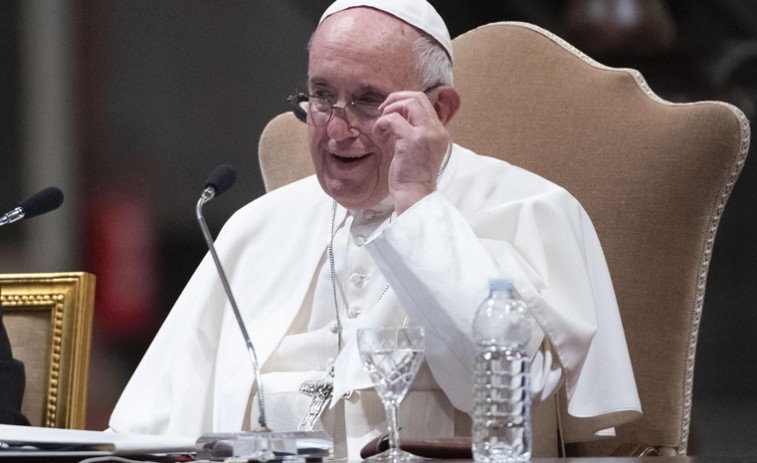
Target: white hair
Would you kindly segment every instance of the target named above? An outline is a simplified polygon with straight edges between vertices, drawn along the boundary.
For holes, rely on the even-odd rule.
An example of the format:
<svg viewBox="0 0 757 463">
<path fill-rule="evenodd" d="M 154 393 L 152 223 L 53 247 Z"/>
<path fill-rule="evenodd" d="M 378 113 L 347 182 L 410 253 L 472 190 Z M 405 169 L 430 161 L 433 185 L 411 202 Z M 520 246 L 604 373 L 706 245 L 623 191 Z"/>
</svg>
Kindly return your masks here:
<svg viewBox="0 0 757 463">
<path fill-rule="evenodd" d="M 422 80 L 423 88 L 425 89 L 438 84 L 445 85 L 453 85 L 453 78 L 452 63 L 449 56 L 443 47 L 434 39 L 430 36 L 421 32 L 418 38 L 416 38 L 413 44 L 413 52 L 415 56 L 416 67 Z"/>
</svg>

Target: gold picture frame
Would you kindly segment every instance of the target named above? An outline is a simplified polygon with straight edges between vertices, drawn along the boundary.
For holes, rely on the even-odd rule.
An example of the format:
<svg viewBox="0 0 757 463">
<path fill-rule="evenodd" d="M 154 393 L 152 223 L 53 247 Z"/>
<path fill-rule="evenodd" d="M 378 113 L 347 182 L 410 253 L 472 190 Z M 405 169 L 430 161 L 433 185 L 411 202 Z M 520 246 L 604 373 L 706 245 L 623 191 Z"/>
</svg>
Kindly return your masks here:
<svg viewBox="0 0 757 463">
<path fill-rule="evenodd" d="M 26 387 L 21 410 L 33 426 L 75 429 L 85 429 L 86 419 L 86 407 L 95 287 L 95 276 L 85 272 L 13 274 L 0 274 L 0 303 L 4 313 L 3 317 L 15 358 L 24 363 L 26 374 Z"/>
</svg>

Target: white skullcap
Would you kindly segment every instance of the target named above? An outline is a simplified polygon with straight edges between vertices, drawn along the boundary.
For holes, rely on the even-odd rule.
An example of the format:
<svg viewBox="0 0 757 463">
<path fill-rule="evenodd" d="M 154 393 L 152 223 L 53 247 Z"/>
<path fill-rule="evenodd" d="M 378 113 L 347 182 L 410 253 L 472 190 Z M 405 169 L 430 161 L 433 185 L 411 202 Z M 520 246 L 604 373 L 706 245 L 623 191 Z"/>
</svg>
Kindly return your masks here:
<svg viewBox="0 0 757 463">
<path fill-rule="evenodd" d="M 383 11 L 396 17 L 424 32 L 436 40 L 446 50 L 451 60 L 453 55 L 450 36 L 445 23 L 433 6 L 425 0 L 336 0 L 324 13 L 319 21 L 319 25 L 328 17 L 333 14 L 346 9 L 356 7 L 368 7 Z"/>
</svg>

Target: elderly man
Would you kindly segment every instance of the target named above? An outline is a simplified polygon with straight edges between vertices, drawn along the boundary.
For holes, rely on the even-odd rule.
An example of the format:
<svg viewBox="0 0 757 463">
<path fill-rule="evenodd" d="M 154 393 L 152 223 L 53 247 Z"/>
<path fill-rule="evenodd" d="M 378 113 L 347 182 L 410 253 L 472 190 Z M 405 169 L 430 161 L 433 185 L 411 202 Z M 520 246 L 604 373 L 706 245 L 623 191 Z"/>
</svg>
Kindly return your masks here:
<svg viewBox="0 0 757 463">
<path fill-rule="evenodd" d="M 426 361 L 401 408 L 402 437 L 424 439 L 469 434 L 472 399 L 472 367 L 475 349 L 471 331 L 476 306 L 486 295 L 489 278 L 508 275 L 535 318 L 531 346 L 534 401 L 535 455 L 556 455 L 558 425 L 566 441 L 585 440 L 612 433 L 613 427 L 640 414 L 640 407 L 612 285 L 597 237 L 584 210 L 565 190 L 533 174 L 500 161 L 477 155 L 453 143 L 445 127 L 462 103 L 452 85 L 451 44 L 445 23 L 425 0 L 338 0 L 325 12 L 311 42 L 306 93 L 292 98 L 307 101 L 303 111 L 316 175 L 267 194 L 238 211 L 222 229 L 216 244 L 261 361 L 269 428 L 280 431 L 296 429 L 312 402 L 299 388 L 307 381 L 333 379 L 333 398 L 315 423 L 334 435 L 338 455 L 356 456 L 364 444 L 385 431 L 384 412 L 359 359 L 354 335 L 358 327 L 421 325 L 427 333 Z M 256 420 L 254 376 L 236 323 L 210 259 L 205 259 L 187 286 L 126 389 L 110 420 L 112 430 L 197 436 L 205 431 L 238 431 Z"/>
</svg>

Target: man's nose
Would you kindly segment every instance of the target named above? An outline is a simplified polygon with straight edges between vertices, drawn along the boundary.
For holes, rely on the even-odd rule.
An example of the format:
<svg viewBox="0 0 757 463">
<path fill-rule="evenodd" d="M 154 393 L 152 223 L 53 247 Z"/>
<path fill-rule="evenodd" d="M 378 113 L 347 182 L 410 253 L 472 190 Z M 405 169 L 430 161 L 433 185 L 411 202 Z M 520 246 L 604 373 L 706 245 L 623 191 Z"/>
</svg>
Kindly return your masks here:
<svg viewBox="0 0 757 463">
<path fill-rule="evenodd" d="M 327 125 L 327 132 L 330 137 L 337 140 L 339 140 L 359 136 L 359 130 L 351 124 L 345 108 L 340 106 L 334 105 L 332 108 L 332 116 Z"/>
</svg>

